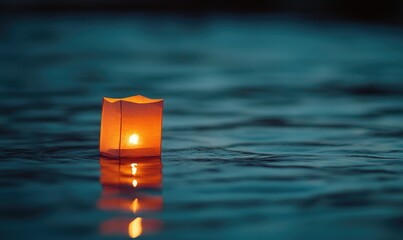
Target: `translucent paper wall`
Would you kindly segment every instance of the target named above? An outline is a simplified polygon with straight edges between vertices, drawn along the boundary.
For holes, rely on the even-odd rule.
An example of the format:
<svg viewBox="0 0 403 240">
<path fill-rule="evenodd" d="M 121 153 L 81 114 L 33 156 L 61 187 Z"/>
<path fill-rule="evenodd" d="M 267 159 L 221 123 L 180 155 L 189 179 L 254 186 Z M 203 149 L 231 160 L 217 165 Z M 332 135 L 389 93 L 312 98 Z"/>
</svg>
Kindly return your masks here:
<svg viewBox="0 0 403 240">
<path fill-rule="evenodd" d="M 102 155 L 117 157 L 128 158 L 155 156 L 161 156 L 161 150 L 162 115 L 163 107 L 163 99 L 151 99 L 138 95 L 136 96 L 121 99 L 107 98 L 103 99 L 100 139 L 100 151 Z"/>
</svg>

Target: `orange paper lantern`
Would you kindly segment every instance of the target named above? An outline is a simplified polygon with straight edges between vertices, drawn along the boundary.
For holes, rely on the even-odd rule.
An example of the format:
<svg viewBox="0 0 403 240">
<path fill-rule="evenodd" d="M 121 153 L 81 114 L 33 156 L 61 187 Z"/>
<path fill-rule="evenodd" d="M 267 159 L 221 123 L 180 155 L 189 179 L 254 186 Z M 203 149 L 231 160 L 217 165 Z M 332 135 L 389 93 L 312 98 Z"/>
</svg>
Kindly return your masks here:
<svg viewBox="0 0 403 240">
<path fill-rule="evenodd" d="M 116 157 L 135 158 L 139 157 L 160 156 L 161 152 L 162 115 L 163 109 L 163 99 L 152 99 L 139 95 L 125 98 L 111 98 L 103 97 L 102 114 L 100 136 L 100 149 L 101 155 Z"/>
</svg>

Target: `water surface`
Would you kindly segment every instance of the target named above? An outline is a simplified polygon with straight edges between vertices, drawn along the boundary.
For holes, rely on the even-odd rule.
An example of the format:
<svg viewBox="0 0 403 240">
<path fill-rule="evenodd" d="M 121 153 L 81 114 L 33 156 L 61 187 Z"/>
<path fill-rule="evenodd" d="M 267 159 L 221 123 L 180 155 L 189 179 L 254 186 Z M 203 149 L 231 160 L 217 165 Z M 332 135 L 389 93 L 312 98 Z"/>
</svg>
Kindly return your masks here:
<svg viewBox="0 0 403 240">
<path fill-rule="evenodd" d="M 200 20 L 162 17 L 146 18 L 139 16 L 93 16 L 4 17 L 0 29 L 0 91 L 1 95 L 0 140 L 0 230 L 5 239 L 125 239 L 139 236 L 146 239 L 399 239 L 403 233 L 403 78 L 403 35 L 400 29 L 388 26 L 372 26 L 342 23 L 317 23 L 274 19 L 226 18 L 214 17 Z M 100 116 L 102 96 L 123 97 L 137 94 L 165 99 L 162 158 L 149 163 L 100 159 L 98 149 Z"/>
</svg>

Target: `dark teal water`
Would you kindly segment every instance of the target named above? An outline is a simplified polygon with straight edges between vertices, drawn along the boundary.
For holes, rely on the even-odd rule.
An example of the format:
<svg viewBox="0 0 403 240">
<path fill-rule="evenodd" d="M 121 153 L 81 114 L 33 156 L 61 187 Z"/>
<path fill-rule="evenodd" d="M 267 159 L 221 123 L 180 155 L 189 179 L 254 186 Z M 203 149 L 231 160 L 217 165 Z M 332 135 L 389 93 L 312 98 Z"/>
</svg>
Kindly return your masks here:
<svg viewBox="0 0 403 240">
<path fill-rule="evenodd" d="M 95 16 L 3 17 L 0 29 L 0 112 L 0 231 L 3 239 L 128 239 L 130 225 L 137 231 L 141 219 L 142 230 L 140 238 L 149 239 L 401 239 L 403 229 L 403 32 L 396 27 L 337 23 L 319 23 L 272 19 L 221 18 L 217 17 L 195 20 L 158 17 L 146 18 L 135 16 Z M 100 161 L 98 151 L 100 111 L 103 96 L 122 97 L 136 94 L 165 99 L 162 165 L 136 162 Z M 139 173 L 133 177 L 132 163 Z"/>
</svg>

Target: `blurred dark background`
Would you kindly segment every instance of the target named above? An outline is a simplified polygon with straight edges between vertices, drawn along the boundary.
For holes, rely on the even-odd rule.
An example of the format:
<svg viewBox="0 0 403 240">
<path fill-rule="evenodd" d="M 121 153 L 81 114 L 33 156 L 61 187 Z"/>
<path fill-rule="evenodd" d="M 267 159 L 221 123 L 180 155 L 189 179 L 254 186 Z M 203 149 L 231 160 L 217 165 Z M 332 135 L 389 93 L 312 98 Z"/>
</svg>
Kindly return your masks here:
<svg viewBox="0 0 403 240">
<path fill-rule="evenodd" d="M 130 12 L 153 12 L 178 13 L 196 16 L 213 13 L 227 12 L 252 14 L 257 13 L 284 14 L 289 14 L 307 18 L 336 19 L 356 20 L 363 21 L 395 23 L 402 24 L 403 20 L 403 1 L 399 0 L 369 0 L 365 1 L 359 0 L 253 0 L 240 0 L 236 1 L 226 0 L 194 0 L 190 1 L 186 0 L 60 0 L 56 1 L 50 0 L 3 0 L 0 4 L 0 11 L 4 13 L 17 12 L 71 12 L 94 11 L 111 12 L 109 11 Z"/>
</svg>

